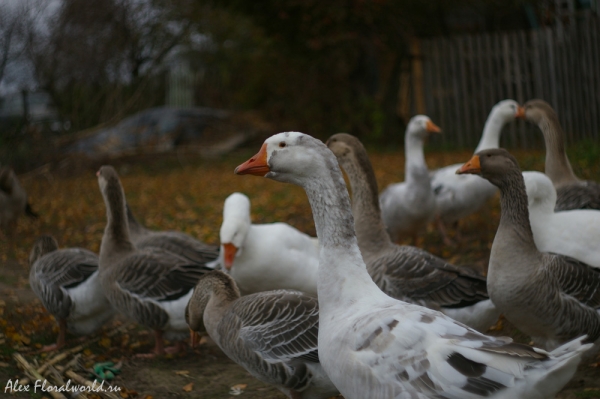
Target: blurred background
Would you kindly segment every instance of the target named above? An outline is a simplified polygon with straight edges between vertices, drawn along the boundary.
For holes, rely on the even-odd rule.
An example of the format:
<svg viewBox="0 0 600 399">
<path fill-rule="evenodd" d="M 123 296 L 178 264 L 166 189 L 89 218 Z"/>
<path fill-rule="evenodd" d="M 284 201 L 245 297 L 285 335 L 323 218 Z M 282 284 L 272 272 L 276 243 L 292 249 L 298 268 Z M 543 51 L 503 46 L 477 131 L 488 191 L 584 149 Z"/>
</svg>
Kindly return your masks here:
<svg viewBox="0 0 600 399">
<path fill-rule="evenodd" d="M 429 144 L 438 149 L 474 149 L 492 105 L 508 97 L 521 102 L 541 97 L 553 105 L 567 133 L 569 144 L 596 145 L 600 128 L 600 11 L 599 0 L 265 0 L 256 2 L 240 0 L 0 0 L 0 164 L 10 164 L 21 173 L 70 154 L 91 156 L 168 151 L 181 146 L 193 146 L 199 152 L 208 149 L 217 154 L 280 131 L 299 130 L 324 139 L 341 130 L 355 135 L 372 147 L 395 149 L 402 147 L 404 126 L 413 114 L 427 114 L 444 129 L 444 134 Z M 534 127 L 522 121 L 508 126 L 501 145 L 511 148 L 544 148 L 541 134 L 525 134 Z"/>
</svg>

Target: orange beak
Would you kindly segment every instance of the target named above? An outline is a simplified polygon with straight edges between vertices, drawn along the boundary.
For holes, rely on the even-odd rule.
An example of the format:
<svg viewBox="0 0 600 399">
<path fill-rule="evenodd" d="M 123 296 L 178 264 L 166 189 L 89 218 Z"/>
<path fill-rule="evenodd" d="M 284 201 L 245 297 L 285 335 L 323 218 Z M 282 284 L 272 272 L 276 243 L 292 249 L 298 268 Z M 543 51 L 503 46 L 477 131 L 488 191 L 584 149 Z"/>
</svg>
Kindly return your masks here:
<svg viewBox="0 0 600 399">
<path fill-rule="evenodd" d="M 258 153 L 247 161 L 237 167 L 233 173 L 241 175 L 249 174 L 264 177 L 270 170 L 269 166 L 267 162 L 267 145 L 264 143 Z"/>
<path fill-rule="evenodd" d="M 519 106 L 518 105 L 517 110 L 515 116 L 515 118 L 525 119 L 525 111 L 523 107 Z"/>
<path fill-rule="evenodd" d="M 199 334 L 190 328 L 190 345 L 193 349 L 194 348 L 198 345 L 199 339 Z"/>
<path fill-rule="evenodd" d="M 474 155 L 471 159 L 460 168 L 456 171 L 456 174 L 479 174 L 481 171 L 480 163 L 480 159 L 478 155 Z"/>
<path fill-rule="evenodd" d="M 426 124 L 426 130 L 431 133 L 440 133 L 442 132 L 441 128 L 429 120 Z"/>
<path fill-rule="evenodd" d="M 224 243 L 226 244 L 221 244 L 223 245 L 224 259 L 224 265 L 227 270 L 230 270 L 234 262 L 235 256 L 238 249 L 236 246 L 230 243 Z"/>
</svg>

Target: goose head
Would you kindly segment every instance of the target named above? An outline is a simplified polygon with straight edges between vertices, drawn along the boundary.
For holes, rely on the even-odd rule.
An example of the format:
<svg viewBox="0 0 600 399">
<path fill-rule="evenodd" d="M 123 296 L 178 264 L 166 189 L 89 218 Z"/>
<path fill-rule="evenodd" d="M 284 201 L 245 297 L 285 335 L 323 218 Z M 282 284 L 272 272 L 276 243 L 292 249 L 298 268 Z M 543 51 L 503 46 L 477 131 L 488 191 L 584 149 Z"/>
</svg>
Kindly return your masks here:
<svg viewBox="0 0 600 399">
<path fill-rule="evenodd" d="M 358 138 L 346 133 L 340 133 L 333 135 L 327 140 L 326 144 L 328 147 L 334 154 L 337 158 L 341 166 L 346 170 L 354 162 L 358 159 L 358 153 L 357 149 L 363 147 Z"/>
<path fill-rule="evenodd" d="M 241 296 L 240 292 L 233 279 L 228 275 L 219 271 L 212 271 L 205 274 L 199 279 L 185 310 L 185 318 L 190 330 L 190 339 L 192 346 L 196 345 L 198 337 L 197 332 L 205 330 L 204 321 L 204 312 L 212 296 L 217 296 L 218 300 L 233 301 Z"/>
<path fill-rule="evenodd" d="M 222 248 L 224 266 L 228 271 L 232 267 L 236 256 L 239 256 L 243 250 L 243 245 L 245 241 L 251 225 L 250 214 L 250 201 L 246 195 L 239 193 L 233 193 L 225 200 L 223 212 L 223 221 L 220 231 L 220 240 Z"/>
<path fill-rule="evenodd" d="M 558 120 L 555 112 L 551 105 L 545 101 L 540 99 L 535 99 L 527 102 L 523 105 L 524 112 L 521 117 L 529 121 L 539 125 L 539 123 L 546 119 Z"/>
<path fill-rule="evenodd" d="M 330 170 L 338 168 L 337 161 L 328 148 L 321 141 L 299 132 L 284 132 L 272 136 L 266 140 L 257 154 L 236 168 L 234 173 L 242 175 L 248 174 L 265 177 L 282 182 L 292 183 L 300 186 L 304 186 L 325 170 Z"/>
<path fill-rule="evenodd" d="M 107 205 L 113 205 L 119 199 L 118 194 L 123 197 L 122 189 L 119 177 L 116 171 L 113 167 L 108 165 L 105 165 L 100 167 L 96 174 L 101 192 L 104 198 Z"/>
<path fill-rule="evenodd" d="M 522 118 L 525 116 L 524 112 L 524 108 L 519 105 L 516 101 L 511 99 L 499 101 L 492 109 L 491 114 L 495 118 L 502 122 L 502 124 L 507 123 L 517 118 Z"/>
<path fill-rule="evenodd" d="M 545 213 L 553 213 L 554 211 L 557 196 L 556 191 L 551 180 L 544 173 L 538 172 L 528 171 L 522 173 L 525 183 L 526 191 L 528 199 L 528 205 L 531 210 L 539 210 Z"/>
<path fill-rule="evenodd" d="M 481 151 L 474 155 L 470 160 L 457 170 L 456 174 L 478 174 L 489 181 L 496 186 L 500 186 L 507 181 L 507 175 L 516 173 L 520 174 L 520 168 L 515 158 L 507 151 L 501 148 L 489 149 Z"/>
<path fill-rule="evenodd" d="M 411 118 L 407 126 L 406 133 L 406 137 L 413 137 L 422 140 L 426 139 L 431 133 L 440 133 L 442 132 L 441 128 L 434 124 L 428 116 L 422 115 L 417 115 Z"/>
<path fill-rule="evenodd" d="M 32 249 L 29 256 L 29 263 L 30 267 L 40 258 L 45 255 L 58 249 L 58 244 L 55 238 L 51 236 L 47 235 L 43 235 L 36 240 Z"/>
</svg>

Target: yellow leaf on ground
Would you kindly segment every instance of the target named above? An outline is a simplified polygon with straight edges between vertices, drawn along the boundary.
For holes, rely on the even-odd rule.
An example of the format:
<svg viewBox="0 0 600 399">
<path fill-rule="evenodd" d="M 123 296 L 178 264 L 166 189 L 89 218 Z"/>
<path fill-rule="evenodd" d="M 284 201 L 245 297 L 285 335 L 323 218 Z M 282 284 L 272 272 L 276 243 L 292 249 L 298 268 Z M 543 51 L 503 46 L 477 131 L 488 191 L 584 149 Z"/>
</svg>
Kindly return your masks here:
<svg viewBox="0 0 600 399">
<path fill-rule="evenodd" d="M 109 348 L 111 346 L 111 342 L 110 338 L 106 337 L 104 337 L 99 341 L 99 345 L 105 348 Z"/>
<path fill-rule="evenodd" d="M 182 388 L 184 390 L 182 391 L 188 392 L 192 391 L 193 387 L 193 383 L 190 383 L 186 385 Z"/>
<path fill-rule="evenodd" d="M 183 376 L 188 376 L 190 372 L 187 370 L 177 370 L 179 371 L 175 371 L 175 374 Z"/>
<path fill-rule="evenodd" d="M 231 389 L 237 389 L 242 390 L 246 388 L 247 386 L 247 384 L 237 384 L 233 386 L 232 385 Z"/>
</svg>

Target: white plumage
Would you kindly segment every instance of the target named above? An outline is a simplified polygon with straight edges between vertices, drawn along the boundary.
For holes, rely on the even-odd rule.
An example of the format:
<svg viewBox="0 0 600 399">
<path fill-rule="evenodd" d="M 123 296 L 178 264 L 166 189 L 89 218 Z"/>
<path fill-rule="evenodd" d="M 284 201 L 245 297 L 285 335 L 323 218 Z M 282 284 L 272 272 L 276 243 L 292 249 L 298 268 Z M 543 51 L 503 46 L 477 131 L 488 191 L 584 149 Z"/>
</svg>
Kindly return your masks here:
<svg viewBox="0 0 600 399">
<path fill-rule="evenodd" d="M 600 268 L 600 211 L 591 209 L 554 212 L 557 195 L 551 180 L 545 174 L 538 172 L 523 172 L 528 200 L 529 218 L 534 237 L 535 243 L 539 251 L 555 253 L 569 256 L 594 267 Z"/>
<path fill-rule="evenodd" d="M 220 232 L 221 247 L 221 261 L 225 268 L 234 279 L 240 290 L 244 294 L 280 289 L 291 289 L 298 290 L 313 296 L 317 296 L 317 280 L 319 253 L 317 240 L 285 223 L 252 224 L 250 217 L 250 200 L 242 193 L 233 193 L 224 201 L 223 220 Z"/>
</svg>

